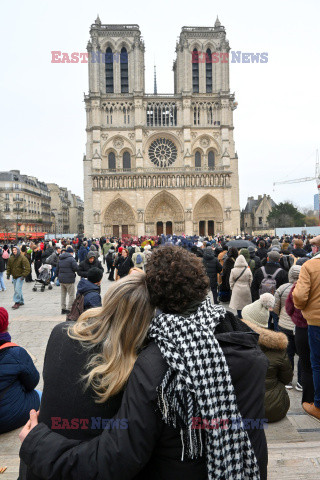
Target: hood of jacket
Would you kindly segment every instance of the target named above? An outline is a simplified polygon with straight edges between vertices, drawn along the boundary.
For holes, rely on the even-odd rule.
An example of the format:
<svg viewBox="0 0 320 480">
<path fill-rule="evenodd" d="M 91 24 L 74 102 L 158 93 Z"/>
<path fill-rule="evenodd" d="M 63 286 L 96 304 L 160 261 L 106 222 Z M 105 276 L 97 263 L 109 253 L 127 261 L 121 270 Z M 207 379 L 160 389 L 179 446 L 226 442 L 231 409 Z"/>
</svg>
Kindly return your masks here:
<svg viewBox="0 0 320 480">
<path fill-rule="evenodd" d="M 210 248 L 206 248 L 205 250 L 204 248 L 203 254 L 203 258 L 206 260 L 211 260 L 215 258 L 216 258 L 214 251 Z"/>
<path fill-rule="evenodd" d="M 62 260 L 64 259 L 72 256 L 71 253 L 67 252 L 63 252 L 62 254 L 61 252 L 59 259 Z"/>
<path fill-rule="evenodd" d="M 243 269 L 244 267 L 248 267 L 248 264 L 244 256 L 242 254 L 237 257 L 237 258 L 234 265 L 234 268 L 239 267 Z"/>
<path fill-rule="evenodd" d="M 259 342 L 258 340 L 259 345 L 272 350 L 286 350 L 288 345 L 288 338 L 284 333 L 280 332 L 275 332 L 271 330 L 260 327 L 247 320 L 243 319 L 242 321 L 247 325 L 255 332 L 259 334 Z"/>
<path fill-rule="evenodd" d="M 295 265 L 291 267 L 288 273 L 288 276 L 289 282 L 293 284 L 294 283 L 298 280 L 301 268 L 301 265 Z"/>
<path fill-rule="evenodd" d="M 81 280 L 80 280 L 77 288 L 77 292 L 81 294 L 84 294 L 89 291 L 96 290 L 99 294 L 100 290 L 100 286 L 95 284 L 91 282 L 85 278 L 81 278 Z"/>
</svg>

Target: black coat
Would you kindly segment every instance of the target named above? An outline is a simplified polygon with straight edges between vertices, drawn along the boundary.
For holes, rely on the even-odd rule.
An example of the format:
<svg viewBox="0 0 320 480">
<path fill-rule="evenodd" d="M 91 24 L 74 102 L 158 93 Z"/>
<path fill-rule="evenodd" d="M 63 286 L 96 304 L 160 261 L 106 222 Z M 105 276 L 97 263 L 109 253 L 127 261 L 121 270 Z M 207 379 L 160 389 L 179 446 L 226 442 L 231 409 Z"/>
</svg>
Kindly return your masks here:
<svg viewBox="0 0 320 480">
<path fill-rule="evenodd" d="M 264 260 L 262 259 L 267 258 L 268 254 L 268 250 L 265 248 L 258 248 L 256 252 L 256 255 L 261 259 L 259 260 Z"/>
<path fill-rule="evenodd" d="M 283 283 L 288 283 L 288 272 L 287 272 L 281 268 L 279 263 L 267 262 L 265 266 L 266 273 L 270 275 L 274 274 L 276 270 L 280 268 L 280 272 L 275 276 L 277 290 Z M 254 274 L 252 283 L 251 288 L 252 298 L 253 302 L 259 299 L 260 295 L 259 294 L 259 290 L 261 283 L 264 278 L 264 276 L 261 268 L 259 268 Z"/>
<path fill-rule="evenodd" d="M 47 258 L 54 253 L 54 249 L 51 247 L 47 247 L 45 251 L 42 252 L 42 262 L 45 263 Z"/>
<path fill-rule="evenodd" d="M 130 269 L 134 267 L 134 263 L 133 262 L 129 256 L 125 258 L 121 255 L 122 256 L 118 256 L 117 260 L 115 262 L 115 268 L 118 270 L 118 274 L 120 277 L 121 278 L 129 274 Z"/>
<path fill-rule="evenodd" d="M 307 251 L 301 248 L 297 248 L 292 250 L 292 254 L 297 258 L 299 258 L 306 257 L 307 255 Z"/>
<path fill-rule="evenodd" d="M 0 273 L 4 272 L 5 270 L 5 262 L 3 258 L 2 257 L 2 253 L 0 256 Z"/>
<path fill-rule="evenodd" d="M 214 287 L 217 285 L 217 274 L 221 272 L 222 271 L 222 267 L 220 263 L 215 255 L 214 251 L 210 248 L 206 248 L 204 251 L 203 256 L 203 261 L 206 271 L 208 277 L 209 277 L 210 281 L 210 285 Z"/>
<path fill-rule="evenodd" d="M 88 272 L 91 268 L 97 268 L 104 272 L 104 269 L 100 261 L 96 258 L 94 258 L 94 262 L 92 263 L 89 262 L 88 257 L 79 264 L 78 274 L 80 277 L 87 278 Z"/>
<path fill-rule="evenodd" d="M 231 271 L 234 268 L 235 260 L 233 257 L 227 257 L 225 261 L 224 262 L 222 272 L 222 276 L 221 291 L 225 292 L 229 292 L 230 290 L 230 286 L 229 282 Z"/>
<path fill-rule="evenodd" d="M 75 283 L 75 276 L 76 278 L 75 272 L 77 272 L 79 267 L 76 261 L 70 252 L 63 252 L 59 257 L 59 263 L 58 261 L 57 271 L 59 282 L 68 284 Z"/>
<path fill-rule="evenodd" d="M 98 478 L 102 480 L 207 480 L 207 472 L 204 458 L 181 461 L 182 446 L 179 431 L 166 425 L 162 420 L 157 407 L 157 389 L 169 368 L 155 343 L 150 343 L 139 355 L 129 379 L 117 417 L 128 419 L 128 429 L 117 429 L 105 430 L 102 435 L 93 439 L 89 442 L 81 442 L 56 435 L 43 422 L 35 427 L 28 435 L 22 445 L 20 455 L 34 473 L 43 478 L 78 480 L 89 480 Z M 216 334 L 229 366 L 239 409 L 244 419 L 264 419 L 264 410 L 265 379 L 268 363 L 265 356 L 257 345 L 258 335 L 251 332 L 234 332 L 231 327 L 229 332 Z M 267 445 L 264 431 L 261 427 L 247 430 L 259 464 L 262 480 L 267 479 Z"/>
</svg>

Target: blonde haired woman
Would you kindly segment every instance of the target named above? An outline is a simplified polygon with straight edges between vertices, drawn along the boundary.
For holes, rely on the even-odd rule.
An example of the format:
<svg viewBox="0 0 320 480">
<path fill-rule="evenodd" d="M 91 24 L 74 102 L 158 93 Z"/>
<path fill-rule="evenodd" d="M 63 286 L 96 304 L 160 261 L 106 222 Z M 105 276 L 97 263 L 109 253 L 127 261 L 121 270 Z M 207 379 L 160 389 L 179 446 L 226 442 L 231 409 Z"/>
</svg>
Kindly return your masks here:
<svg viewBox="0 0 320 480">
<path fill-rule="evenodd" d="M 143 347 L 153 312 L 150 302 L 144 273 L 134 271 L 130 275 L 112 284 L 103 299 L 102 307 L 88 310 L 81 315 L 77 322 L 66 322 L 59 324 L 53 329 L 47 345 L 43 372 L 44 384 L 39 420 L 55 431 L 70 439 L 81 440 L 89 439 L 99 434 L 110 425 L 110 421 L 119 409 L 125 385 L 140 351 Z M 119 429 L 127 427 L 125 419 L 119 419 L 118 424 Z"/>
</svg>

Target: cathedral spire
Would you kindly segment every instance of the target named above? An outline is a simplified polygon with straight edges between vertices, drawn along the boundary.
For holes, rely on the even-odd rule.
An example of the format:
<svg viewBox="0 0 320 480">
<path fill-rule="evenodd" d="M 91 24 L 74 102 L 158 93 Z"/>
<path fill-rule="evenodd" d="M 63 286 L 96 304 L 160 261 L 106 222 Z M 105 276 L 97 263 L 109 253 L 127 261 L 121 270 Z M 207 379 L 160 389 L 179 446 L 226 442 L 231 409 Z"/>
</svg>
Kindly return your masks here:
<svg viewBox="0 0 320 480">
<path fill-rule="evenodd" d="M 154 65 L 154 94 L 157 95 L 157 84 L 156 69 L 156 65 Z"/>
<path fill-rule="evenodd" d="M 221 22 L 219 21 L 218 14 L 217 16 L 214 27 L 217 28 L 221 26 Z"/>
<path fill-rule="evenodd" d="M 96 17 L 95 23 L 96 25 L 101 26 L 101 21 L 98 13 L 97 15 L 97 19 Z"/>
</svg>

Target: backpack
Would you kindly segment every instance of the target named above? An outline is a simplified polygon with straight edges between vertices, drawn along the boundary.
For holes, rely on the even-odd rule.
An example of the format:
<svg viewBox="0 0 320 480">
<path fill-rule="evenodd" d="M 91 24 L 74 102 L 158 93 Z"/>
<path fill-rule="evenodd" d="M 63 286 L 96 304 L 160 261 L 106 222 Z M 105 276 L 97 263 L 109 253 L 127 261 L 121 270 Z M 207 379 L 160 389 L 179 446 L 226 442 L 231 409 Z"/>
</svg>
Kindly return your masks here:
<svg viewBox="0 0 320 480">
<path fill-rule="evenodd" d="M 67 316 L 66 321 L 77 321 L 80 316 L 84 311 L 84 295 L 82 294 L 78 294 L 72 305 L 70 313 Z"/>
<path fill-rule="evenodd" d="M 2 256 L 3 259 L 6 260 L 9 258 L 9 254 L 7 250 L 4 250 Z"/>
<path fill-rule="evenodd" d="M 261 283 L 259 290 L 259 294 L 260 296 L 265 293 L 270 293 L 274 296 L 277 287 L 276 285 L 276 281 L 275 279 L 277 275 L 281 270 L 281 268 L 279 268 L 275 271 L 273 275 L 267 274 L 264 266 L 261 269 L 264 277 Z"/>
<path fill-rule="evenodd" d="M 136 264 L 141 264 L 143 261 L 142 257 L 140 253 L 139 252 L 136 258 Z"/>
</svg>

